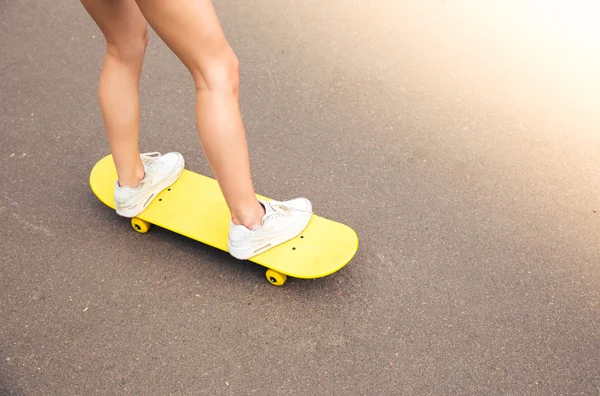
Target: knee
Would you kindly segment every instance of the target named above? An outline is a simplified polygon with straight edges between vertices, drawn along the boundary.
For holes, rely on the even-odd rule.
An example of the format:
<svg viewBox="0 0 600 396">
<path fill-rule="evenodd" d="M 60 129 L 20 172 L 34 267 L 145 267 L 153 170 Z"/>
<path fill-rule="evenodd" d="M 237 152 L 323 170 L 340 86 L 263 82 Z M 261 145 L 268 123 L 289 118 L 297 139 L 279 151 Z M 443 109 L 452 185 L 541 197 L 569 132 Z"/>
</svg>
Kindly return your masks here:
<svg viewBox="0 0 600 396">
<path fill-rule="evenodd" d="M 135 34 L 128 35 L 126 38 L 121 38 L 117 40 L 107 40 L 107 53 L 113 56 L 123 63 L 135 63 L 142 62 L 143 60 L 148 43 L 148 33 L 145 27 Z"/>
<path fill-rule="evenodd" d="M 203 62 L 202 66 L 190 70 L 196 86 L 196 90 L 215 92 L 238 95 L 240 78 L 239 66 L 239 62 L 237 57 L 231 48 L 227 48 L 217 57 L 208 61 Z"/>
</svg>

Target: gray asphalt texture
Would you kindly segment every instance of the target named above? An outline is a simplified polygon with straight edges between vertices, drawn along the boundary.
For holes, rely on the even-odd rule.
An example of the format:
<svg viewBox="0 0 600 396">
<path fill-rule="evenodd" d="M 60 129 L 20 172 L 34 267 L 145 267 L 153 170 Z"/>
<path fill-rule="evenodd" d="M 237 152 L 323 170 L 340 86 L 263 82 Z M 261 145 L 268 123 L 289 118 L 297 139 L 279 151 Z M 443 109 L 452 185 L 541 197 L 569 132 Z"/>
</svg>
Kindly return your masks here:
<svg viewBox="0 0 600 396">
<path fill-rule="evenodd" d="M 600 78 L 599 7 L 590 2 L 488 1 L 232 0 L 215 2 L 226 33 L 241 62 L 241 99 L 257 193 L 278 199 L 308 196 L 318 214 L 352 226 L 360 237 L 360 248 L 354 260 L 339 272 L 321 280 L 289 280 L 282 289 L 268 284 L 261 267 L 158 228 L 143 236 L 96 199 L 87 184 L 91 167 L 109 151 L 95 93 L 105 45 L 101 34 L 77 1 L 0 1 L 0 395 L 600 395 Z M 193 83 L 185 68 L 152 31 L 142 82 L 142 151 L 182 151 L 191 170 L 212 176 L 195 133 Z"/>
</svg>

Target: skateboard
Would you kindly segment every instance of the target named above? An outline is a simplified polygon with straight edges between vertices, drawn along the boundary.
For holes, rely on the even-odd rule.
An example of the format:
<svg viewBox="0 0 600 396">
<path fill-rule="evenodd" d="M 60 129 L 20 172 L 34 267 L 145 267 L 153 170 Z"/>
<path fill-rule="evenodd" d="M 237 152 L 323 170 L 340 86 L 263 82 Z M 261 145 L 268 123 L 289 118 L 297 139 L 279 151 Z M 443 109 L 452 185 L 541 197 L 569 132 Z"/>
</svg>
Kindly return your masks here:
<svg viewBox="0 0 600 396">
<path fill-rule="evenodd" d="M 228 236 L 230 220 L 230 213 L 218 184 L 215 179 L 185 169 L 179 179 L 170 187 L 162 191 L 142 213 L 130 221 L 132 226 L 138 233 L 146 233 L 155 225 L 224 251 L 228 251 Z M 266 277 L 271 284 L 281 287 L 286 281 L 288 276 L 296 278 L 313 279 L 327 276 L 339 270 L 352 260 L 358 248 L 358 237 L 354 230 L 343 224 L 313 214 L 307 228 L 297 237 L 249 259 L 251 261 L 267 268 Z M 112 156 L 108 155 L 96 163 L 90 174 L 90 187 L 99 200 L 114 210 L 114 183 L 118 179 Z M 258 194 L 260 199 L 271 200 Z"/>
</svg>

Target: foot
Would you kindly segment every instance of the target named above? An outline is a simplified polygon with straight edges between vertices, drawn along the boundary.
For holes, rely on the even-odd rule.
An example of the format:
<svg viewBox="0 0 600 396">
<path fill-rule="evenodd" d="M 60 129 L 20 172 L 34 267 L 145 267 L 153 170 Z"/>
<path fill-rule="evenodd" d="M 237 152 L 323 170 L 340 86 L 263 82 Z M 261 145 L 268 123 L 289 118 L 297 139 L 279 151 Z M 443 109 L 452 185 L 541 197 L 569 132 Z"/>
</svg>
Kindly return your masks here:
<svg viewBox="0 0 600 396">
<path fill-rule="evenodd" d="M 145 175 L 137 187 L 121 187 L 118 182 L 115 182 L 115 189 L 114 193 L 116 210 L 117 214 L 126 217 L 134 217 L 143 212 L 146 208 L 159 193 L 173 184 L 179 178 L 185 166 L 183 156 L 179 153 L 174 152 L 163 155 L 159 153 L 150 153 L 142 154 L 141 158 L 145 171 Z"/>
<path fill-rule="evenodd" d="M 273 201 L 268 202 L 259 200 L 265 209 L 265 214 L 262 219 L 262 225 L 256 227 L 251 230 L 243 225 L 236 225 L 231 222 L 230 227 L 228 246 L 229 253 L 234 257 L 241 260 L 245 260 L 283 243 L 297 236 L 305 229 L 309 222 L 312 215 L 312 206 L 309 200 L 302 198 L 298 198 L 293 200 L 283 202 Z"/>
</svg>

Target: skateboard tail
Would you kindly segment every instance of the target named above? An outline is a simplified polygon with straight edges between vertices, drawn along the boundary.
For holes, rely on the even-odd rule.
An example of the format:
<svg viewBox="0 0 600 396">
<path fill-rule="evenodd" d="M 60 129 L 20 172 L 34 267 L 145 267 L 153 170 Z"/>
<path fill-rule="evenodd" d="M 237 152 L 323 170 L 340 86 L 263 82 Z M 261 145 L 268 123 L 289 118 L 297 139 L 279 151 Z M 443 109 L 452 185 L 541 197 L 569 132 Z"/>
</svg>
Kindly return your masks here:
<svg viewBox="0 0 600 396">
<path fill-rule="evenodd" d="M 93 192 L 101 202 L 115 210 L 114 199 L 114 184 L 118 178 L 118 177 L 111 154 L 103 158 L 97 163 L 94 166 L 91 171 L 89 180 L 90 186 Z"/>
</svg>

